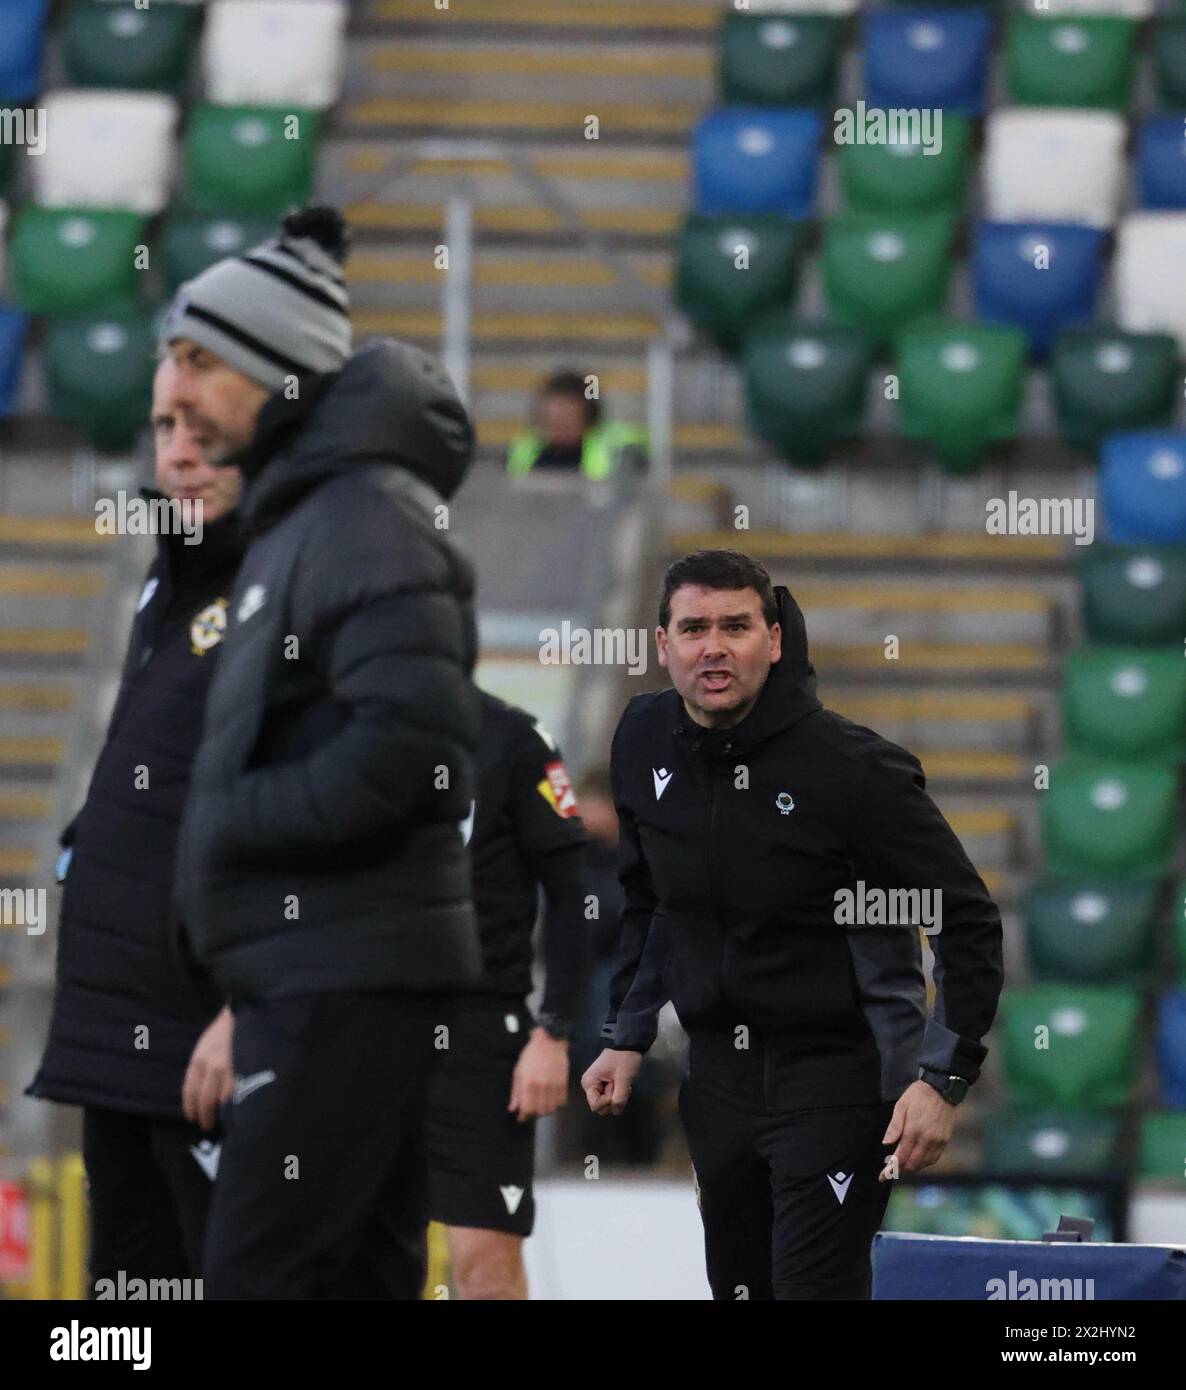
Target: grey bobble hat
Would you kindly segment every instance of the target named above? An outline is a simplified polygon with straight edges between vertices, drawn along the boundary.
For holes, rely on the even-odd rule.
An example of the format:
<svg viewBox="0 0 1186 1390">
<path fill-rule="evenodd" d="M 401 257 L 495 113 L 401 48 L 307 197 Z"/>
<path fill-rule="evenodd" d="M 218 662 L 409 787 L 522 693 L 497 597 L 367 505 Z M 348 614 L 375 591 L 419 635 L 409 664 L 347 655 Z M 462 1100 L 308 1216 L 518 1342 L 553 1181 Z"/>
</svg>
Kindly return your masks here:
<svg viewBox="0 0 1186 1390">
<path fill-rule="evenodd" d="M 165 318 L 160 338 L 163 349 L 183 337 L 204 348 L 272 392 L 280 391 L 291 376 L 338 371 L 352 355 L 352 335 L 343 268 L 349 250 L 349 234 L 341 214 L 331 207 L 310 207 L 286 216 L 278 236 L 242 254 L 219 261 L 180 287 Z"/>
</svg>

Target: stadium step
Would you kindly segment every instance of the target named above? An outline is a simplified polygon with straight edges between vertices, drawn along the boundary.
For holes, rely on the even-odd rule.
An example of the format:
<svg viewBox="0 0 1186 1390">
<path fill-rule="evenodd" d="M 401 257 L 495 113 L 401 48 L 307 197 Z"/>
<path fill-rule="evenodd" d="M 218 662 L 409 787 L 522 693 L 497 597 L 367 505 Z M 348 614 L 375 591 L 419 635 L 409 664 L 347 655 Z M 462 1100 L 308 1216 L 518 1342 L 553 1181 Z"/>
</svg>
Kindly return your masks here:
<svg viewBox="0 0 1186 1390">
<path fill-rule="evenodd" d="M 1033 692 L 1017 695 L 1005 693 L 981 695 L 971 692 L 922 690 L 905 694 L 899 692 L 871 694 L 849 687 L 821 688 L 821 697 L 828 707 L 906 747 L 922 746 L 975 749 L 990 747 L 1014 753 L 1028 753 L 1042 746 L 1044 731 L 1054 723 L 1052 705 Z"/>
<path fill-rule="evenodd" d="M 359 232 L 443 232 L 445 220 L 444 202 L 409 203 L 394 198 L 390 201 L 370 199 L 348 204 L 344 212 L 352 227 Z M 668 244 L 682 222 L 683 213 L 675 208 L 627 207 L 609 207 L 590 208 L 582 213 L 582 220 L 593 231 L 649 239 Z M 476 232 L 531 239 L 552 234 L 570 235 L 569 223 L 559 212 L 539 205 L 483 206 L 475 209 L 474 222 Z"/>
<path fill-rule="evenodd" d="M 653 315 L 623 313 L 591 314 L 570 310 L 566 312 L 511 313 L 478 312 L 472 320 L 472 333 L 476 343 L 549 343 L 558 346 L 617 344 L 638 346 L 657 332 L 659 324 Z M 439 344 L 443 326 L 441 313 L 435 309 L 360 311 L 352 315 L 355 333 L 361 335 L 376 334 L 416 340 L 426 340 L 435 346 Z"/>
<path fill-rule="evenodd" d="M 720 0 L 646 0 L 641 5 L 631 0 L 605 0 L 593 6 L 582 0 L 450 0 L 449 10 L 437 10 L 425 0 L 368 0 L 359 7 L 362 25 L 415 25 L 425 30 L 471 26 L 478 30 L 512 28 L 554 30 L 571 41 L 573 30 L 606 30 L 616 34 L 624 31 L 631 41 L 656 39 L 667 34 L 712 34 L 720 20 Z"/>
<path fill-rule="evenodd" d="M 671 535 L 669 547 L 672 557 L 702 548 L 739 547 L 768 565 L 780 562 L 821 562 L 842 567 L 855 564 L 901 563 L 939 571 L 953 565 L 1013 570 L 1020 566 L 1046 565 L 1066 567 L 1067 547 L 1060 537 L 989 536 L 978 532 L 931 533 L 918 535 L 841 532 L 791 533 L 783 531 L 750 530 L 746 531 L 683 531 Z"/>
</svg>

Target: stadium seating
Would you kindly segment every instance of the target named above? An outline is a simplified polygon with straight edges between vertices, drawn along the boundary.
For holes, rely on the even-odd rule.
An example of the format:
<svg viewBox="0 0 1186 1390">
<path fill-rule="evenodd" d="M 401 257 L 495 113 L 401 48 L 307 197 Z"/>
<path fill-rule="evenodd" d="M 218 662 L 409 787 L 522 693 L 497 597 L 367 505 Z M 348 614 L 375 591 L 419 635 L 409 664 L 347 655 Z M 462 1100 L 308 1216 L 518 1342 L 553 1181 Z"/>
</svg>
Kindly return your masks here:
<svg viewBox="0 0 1186 1390">
<path fill-rule="evenodd" d="M 960 212 L 964 201 L 969 163 L 970 124 L 961 116 L 944 114 L 941 145 L 928 154 L 920 141 L 901 141 L 889 143 L 849 143 L 841 145 L 837 162 L 845 203 L 853 210 L 876 211 Z"/>
<path fill-rule="evenodd" d="M 1166 992 L 1159 998 L 1156 1038 L 1159 1086 L 1163 1103 L 1170 1108 L 1186 1111 L 1186 990 L 1178 989 Z M 1186 1168 L 1186 1153 L 1181 1160 Z"/>
<path fill-rule="evenodd" d="M 1013 14 L 1008 23 L 1005 62 L 1009 94 L 1014 101 L 1027 105 L 1069 107 L 1103 107 L 1122 111 L 1130 101 L 1134 68 L 1135 22 L 1114 15 L 1084 16 Z"/>
<path fill-rule="evenodd" d="M 1186 736 L 1186 665 L 1181 652 L 1173 649 L 1134 650 L 1130 648 L 1085 646 L 1069 654 L 1064 663 L 1063 719 L 1070 750 L 1106 758 L 1181 760 Z"/>
<path fill-rule="evenodd" d="M 18 215 L 13 243 L 13 277 L 18 301 L 28 312 L 75 315 L 127 306 L 136 298 L 146 277 L 137 268 L 136 248 L 144 244 L 147 220 L 136 212 L 85 208 L 51 208 L 29 205 Z"/>
<path fill-rule="evenodd" d="M 986 322 L 1012 324 L 1026 333 L 1033 354 L 1046 357 L 1060 329 L 1087 323 L 1093 315 L 1103 263 L 1105 235 L 1096 228 L 1061 224 L 981 223 L 975 229 L 972 268 L 977 311 Z"/>
<path fill-rule="evenodd" d="M 203 38 L 202 55 L 207 99 L 222 106 L 282 106 L 293 104 L 321 111 L 335 104 L 340 90 L 344 31 L 349 9 L 337 0 L 244 0 L 210 0 Z"/>
<path fill-rule="evenodd" d="M 68 81 L 74 86 L 157 90 L 176 94 L 186 83 L 195 40 L 199 10 L 176 0 L 144 6 L 128 0 L 72 0 L 61 32 L 61 53 Z"/>
<path fill-rule="evenodd" d="M 43 368 L 52 411 L 58 419 L 78 427 L 98 449 L 120 451 L 130 449 L 145 428 L 150 406 L 154 367 L 155 327 L 151 314 L 133 311 L 120 315 L 53 319 L 49 324 L 43 348 Z"/>
<path fill-rule="evenodd" d="M 44 99 L 45 119 L 54 136 L 47 141 L 44 154 L 30 161 L 36 201 L 46 207 L 123 208 L 150 216 L 160 212 L 168 201 L 173 165 L 173 134 L 179 116 L 175 100 L 160 93 L 88 90 L 56 91 Z"/>
<path fill-rule="evenodd" d="M 822 121 L 813 112 L 752 107 L 719 109 L 703 118 L 693 134 L 695 210 L 703 214 L 770 212 L 802 219 L 810 214 L 816 191 Z"/>
<path fill-rule="evenodd" d="M 977 324 L 936 324 L 923 324 L 905 330 L 897 340 L 896 360 L 900 385 L 899 414 L 906 437 L 930 442 L 944 466 L 960 472 L 977 466 L 985 449 L 992 443 L 1015 438 L 1022 396 L 1026 343 L 1023 335 L 1014 328 Z"/>
<path fill-rule="evenodd" d="M 794 462 L 812 464 L 822 461 L 831 445 L 838 439 L 860 432 L 875 343 L 858 329 L 812 324 L 779 326 L 757 330 L 747 338 L 744 355 L 746 400 L 752 429 Z"/>
<path fill-rule="evenodd" d="M 1139 646 L 1171 645 L 1180 650 L 1186 625 L 1186 547 L 1105 544 L 1097 540 L 1080 559 L 1080 579 L 1083 595 L 1083 620 L 1088 638 L 1094 642 L 1128 644 Z"/>
<path fill-rule="evenodd" d="M 993 111 L 986 120 L 985 150 L 982 165 L 984 214 L 988 220 L 1004 222 L 1068 222 L 1098 227 L 1111 227 L 1117 219 L 1125 175 L 1123 152 L 1127 127 L 1117 114 L 1099 111 L 1021 109 Z"/>
<path fill-rule="evenodd" d="M 1068 758 L 1050 769 L 1050 784 L 1040 797 L 1041 824 L 1047 871 L 1055 876 L 1097 875 L 1103 877 L 1125 877 L 1165 873 L 1171 856 L 1177 829 L 1177 778 L 1174 770 L 1163 765 Z"/>
<path fill-rule="evenodd" d="M 796 257 L 802 229 L 796 223 L 776 215 L 752 215 L 741 219 L 732 216 L 712 217 L 693 214 L 688 217 L 680 237 L 676 283 L 676 302 L 692 322 L 712 336 L 724 352 L 738 352 L 744 332 L 763 316 L 789 309 L 796 282 Z"/>
<path fill-rule="evenodd" d="M 1098 1112 L 1121 1106 L 1128 1100 L 1137 1065 L 1139 996 L 1133 989 L 1061 985 L 1014 987 L 1003 998 L 1004 1021 L 1003 1056 L 1006 1084 L 1012 1105 Z"/>
<path fill-rule="evenodd" d="M 321 125 L 318 113 L 307 110 L 202 104 L 192 111 L 186 145 L 187 186 L 190 202 L 198 211 L 255 216 L 275 215 L 309 200 Z"/>
<path fill-rule="evenodd" d="M 1130 213 L 1118 228 L 1114 264 L 1114 274 L 1117 320 L 1122 326 L 1136 332 L 1168 332 L 1176 338 L 1180 351 L 1186 354 L 1186 279 L 1178 272 L 1186 259 L 1186 212 L 1158 212 Z"/>
<path fill-rule="evenodd" d="M 1035 980 L 1091 984 L 1136 984 L 1152 973 L 1159 886 L 1157 879 L 1130 879 L 1064 878 L 1046 877 L 1031 886 L 1022 898 L 1021 912 L 1031 976 Z"/>
<path fill-rule="evenodd" d="M 725 18 L 719 51 L 719 81 L 722 103 L 733 106 L 758 106 L 821 107 L 832 100 L 842 37 L 841 21 L 835 16 L 816 14 L 787 17 L 762 15 L 734 10 Z"/>
<path fill-rule="evenodd" d="M 832 318 L 838 323 L 864 328 L 881 342 L 923 314 L 943 310 L 952 266 L 953 219 L 941 214 L 849 213 L 829 220 L 824 227 L 821 265 L 824 287 Z"/>
<path fill-rule="evenodd" d="M 1150 209 L 1174 210 L 1186 208 L 1186 134 L 1181 116 L 1155 115 L 1143 122 L 1137 136 L 1135 171 L 1140 205 Z"/>
<path fill-rule="evenodd" d="M 24 340 L 28 325 L 27 315 L 16 309 L 3 305 L 0 309 L 0 418 L 10 418 L 14 412 L 22 364 Z"/>
<path fill-rule="evenodd" d="M 1050 381 L 1063 436 L 1071 445 L 1095 451 L 1102 437 L 1109 432 L 1168 425 L 1173 417 L 1180 391 L 1177 342 L 1168 334 L 1132 334 L 1104 325 L 1064 330 L 1056 340 L 1050 363 Z"/>
<path fill-rule="evenodd" d="M 230 215 L 205 214 L 176 208 L 168 214 L 163 231 L 161 247 L 167 288 L 171 294 L 181 283 L 194 277 L 219 259 L 242 252 L 275 235 L 276 227 L 274 218 L 247 218 Z"/>
<path fill-rule="evenodd" d="M 1151 51 L 1152 65 L 1159 95 L 1163 105 L 1172 110 L 1186 109 L 1186 15 L 1163 15 L 1152 28 Z"/>
<path fill-rule="evenodd" d="M 0 47 L 0 101 L 8 103 L 28 102 L 41 92 L 46 22 L 50 0 L 4 0 Z"/>
<path fill-rule="evenodd" d="M 1092 1176 L 1108 1172 L 1115 1166 L 1120 1124 L 1114 1115 L 1051 1110 L 1008 1110 L 994 1115 L 985 1130 L 984 1168 L 990 1172 L 1014 1174 L 1031 1174 L 1060 1179 Z"/>
<path fill-rule="evenodd" d="M 865 16 L 863 51 L 866 101 L 879 108 L 938 108 L 944 110 L 944 127 L 950 114 L 979 115 L 983 109 L 991 36 L 991 19 L 985 10 L 938 9 L 933 11 L 913 8 L 907 11 L 877 10 Z"/>
<path fill-rule="evenodd" d="M 1136 431 L 1112 434 L 1102 444 L 1099 489 L 1109 539 L 1115 543 L 1146 542 L 1172 543 L 1186 541 L 1186 433 L 1173 431 Z"/>
<path fill-rule="evenodd" d="M 1180 1185 L 1186 1173 L 1186 1110 L 1148 1113 L 1142 1118 L 1140 1131 L 1138 1172 L 1140 1177 L 1147 1180 L 1171 1180 Z"/>
</svg>

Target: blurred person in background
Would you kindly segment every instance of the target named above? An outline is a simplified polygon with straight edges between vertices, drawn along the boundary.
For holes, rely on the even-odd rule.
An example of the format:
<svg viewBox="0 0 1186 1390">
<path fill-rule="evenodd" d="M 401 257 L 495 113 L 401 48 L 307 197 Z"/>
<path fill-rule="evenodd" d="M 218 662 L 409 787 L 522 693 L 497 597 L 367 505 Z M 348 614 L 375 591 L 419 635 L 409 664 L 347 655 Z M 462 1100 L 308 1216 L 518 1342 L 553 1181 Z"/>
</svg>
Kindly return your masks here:
<svg viewBox="0 0 1186 1390">
<path fill-rule="evenodd" d="M 210 435 L 187 418 L 178 405 L 179 368 L 166 358 L 155 373 L 151 419 L 157 490 L 142 489 L 143 498 L 175 498 L 201 508 L 201 541 L 192 545 L 179 531 L 161 531 L 132 626 L 118 695 L 84 805 L 63 834 L 59 876 L 64 882 L 58 941 L 56 993 L 45 1052 L 29 1095 L 82 1106 L 83 1149 L 90 1203 L 90 1276 L 92 1297 L 98 1280 L 198 1277 L 211 1189 L 219 1166 L 218 1107 L 231 1094 L 231 1018 L 213 984 L 170 948 L 168 920 L 180 818 L 201 733 L 204 704 L 222 651 L 228 604 L 243 549 L 236 512 L 243 482 L 237 469 L 212 467 L 205 457 Z"/>
<path fill-rule="evenodd" d="M 554 738 L 529 714 L 483 691 L 476 802 L 470 813 L 473 890 L 484 958 L 481 982 L 458 999 L 449 1041 L 433 1075 L 429 1109 L 430 1215 L 446 1226 L 452 1272 L 461 1298 L 468 1300 L 508 1300 L 528 1297 L 522 1242 L 533 1230 L 535 1121 L 557 1111 L 567 1101 L 574 1016 L 587 973 L 585 834 L 567 768 Z M 542 943 L 545 989 L 534 1019 L 526 1003 L 532 988 L 533 937 L 541 888 L 545 903 Z"/>
<path fill-rule="evenodd" d="M 952 1136 L 957 1107 L 980 1072 L 1003 981 L 1001 914 L 930 796 L 917 758 L 873 732 L 823 708 L 817 696 L 803 616 L 786 587 L 773 587 L 763 565 L 734 550 L 711 550 L 683 557 L 665 575 L 655 642 L 673 688 L 630 700 L 613 739 L 611 762 L 626 907 L 603 1052 L 582 1080 L 595 1113 L 621 1113 L 668 998 L 690 1038 L 689 1070 L 679 1098 L 703 1222 L 708 1279 L 715 1299 L 869 1299 L 871 1290 L 870 1246 L 888 1203 L 889 1179 L 936 1163 Z M 936 996 L 929 1021 L 917 915 L 901 922 L 864 909 L 866 889 L 883 894 L 916 892 L 916 915 L 927 895 Z"/>
<path fill-rule="evenodd" d="M 426 1264 L 427 1178 L 424 1130 L 429 1073 L 449 1024 L 451 994 L 477 980 L 481 962 L 463 828 L 474 797 L 481 702 L 471 677 L 477 646 L 472 567 L 440 522 L 473 457 L 473 427 L 440 363 L 416 349 L 383 338 L 354 353 L 344 272 L 350 236 L 337 210 L 313 207 L 287 216 L 275 239 L 211 267 L 180 288 L 161 335 L 180 371 L 178 398 L 186 417 L 211 436 L 211 459 L 242 470 L 245 556 L 230 602 L 223 660 L 212 687 L 179 842 L 176 896 L 193 950 L 233 1006 L 236 1085 L 223 1114 L 223 1152 L 208 1224 L 204 1264 L 205 1296 L 214 1299 L 419 1298 Z"/>
<path fill-rule="evenodd" d="M 574 371 L 561 371 L 548 378 L 540 387 L 535 400 L 533 428 L 515 437 L 508 448 L 508 474 L 523 477 L 534 470 L 555 469 L 577 472 L 590 481 L 606 481 L 624 466 L 643 467 L 646 462 L 647 435 L 639 426 L 603 420 L 602 401 L 588 393 L 594 378 Z"/>
</svg>

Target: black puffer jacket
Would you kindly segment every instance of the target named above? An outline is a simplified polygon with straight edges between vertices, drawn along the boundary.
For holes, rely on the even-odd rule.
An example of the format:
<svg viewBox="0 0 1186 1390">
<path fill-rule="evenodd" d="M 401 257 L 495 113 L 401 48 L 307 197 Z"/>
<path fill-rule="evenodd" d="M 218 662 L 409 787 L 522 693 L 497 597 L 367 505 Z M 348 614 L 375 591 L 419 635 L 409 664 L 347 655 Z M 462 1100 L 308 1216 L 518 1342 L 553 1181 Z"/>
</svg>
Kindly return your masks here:
<svg viewBox="0 0 1186 1390">
<path fill-rule="evenodd" d="M 448 534 L 445 502 L 460 484 L 472 453 L 472 428 L 451 384 L 434 358 L 385 339 L 358 352 L 339 373 L 304 385 L 299 404 L 276 397 L 266 404 L 243 468 L 248 482 L 241 511 L 249 546 L 230 606 L 227 645 L 210 698 L 178 855 L 177 900 L 195 952 L 233 999 L 336 989 L 448 988 L 476 981 L 481 961 L 471 894 L 470 868 L 461 828 L 475 793 L 473 758 L 479 742 L 480 698 L 471 676 L 477 649 L 471 564 Z"/>
<path fill-rule="evenodd" d="M 29 1093 L 44 1099 L 103 1106 L 130 1113 L 179 1117 L 182 1079 L 195 1042 L 221 1001 L 208 980 L 198 979 L 169 949 L 167 926 L 179 823 L 201 732 L 203 708 L 220 653 L 228 603 L 243 549 L 235 515 L 206 526 L 200 544 L 187 547 L 180 536 L 159 536 L 157 557 L 149 572 L 130 636 L 119 695 L 83 808 L 62 837 L 73 853 L 61 903 L 55 1000 L 46 1051 Z"/>
</svg>

